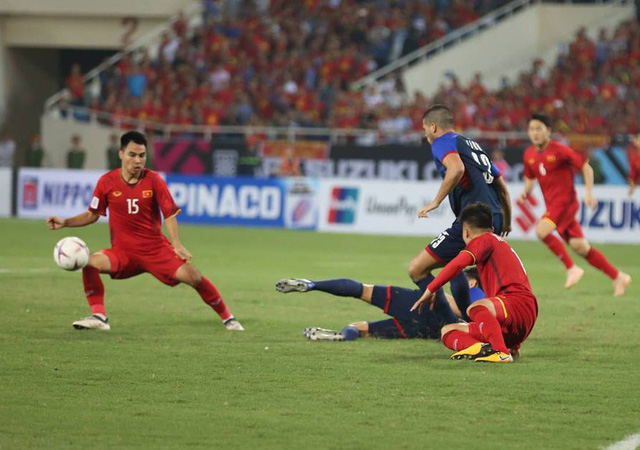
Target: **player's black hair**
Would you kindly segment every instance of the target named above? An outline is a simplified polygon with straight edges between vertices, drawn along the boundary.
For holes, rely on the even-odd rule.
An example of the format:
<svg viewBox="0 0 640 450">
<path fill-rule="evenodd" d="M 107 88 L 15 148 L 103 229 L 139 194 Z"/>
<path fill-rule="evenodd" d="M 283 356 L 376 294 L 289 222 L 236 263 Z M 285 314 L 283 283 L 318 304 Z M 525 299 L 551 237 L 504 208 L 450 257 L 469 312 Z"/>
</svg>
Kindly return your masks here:
<svg viewBox="0 0 640 450">
<path fill-rule="evenodd" d="M 453 112 L 446 106 L 441 104 L 437 104 L 432 106 L 426 110 L 423 116 L 423 122 L 434 123 L 440 127 L 446 129 L 453 128 L 454 124 L 454 117 Z"/>
<path fill-rule="evenodd" d="M 147 140 L 144 134 L 137 131 L 128 131 L 121 136 L 120 141 L 120 148 L 121 150 L 125 149 L 130 142 L 134 142 L 136 144 L 143 145 L 147 148 Z"/>
<path fill-rule="evenodd" d="M 551 128 L 552 122 L 550 117 L 544 114 L 539 113 L 536 113 L 532 114 L 529 120 L 529 121 L 536 120 L 542 122 L 547 128 Z"/>
<path fill-rule="evenodd" d="M 477 283 L 480 283 L 480 278 L 478 270 L 476 266 L 471 266 L 464 269 L 464 272 L 469 279 L 472 279 L 477 281 Z"/>
<path fill-rule="evenodd" d="M 462 211 L 459 218 L 460 222 L 476 229 L 493 229 L 493 220 L 491 208 L 485 203 L 481 202 L 477 202 L 467 205 Z"/>
</svg>

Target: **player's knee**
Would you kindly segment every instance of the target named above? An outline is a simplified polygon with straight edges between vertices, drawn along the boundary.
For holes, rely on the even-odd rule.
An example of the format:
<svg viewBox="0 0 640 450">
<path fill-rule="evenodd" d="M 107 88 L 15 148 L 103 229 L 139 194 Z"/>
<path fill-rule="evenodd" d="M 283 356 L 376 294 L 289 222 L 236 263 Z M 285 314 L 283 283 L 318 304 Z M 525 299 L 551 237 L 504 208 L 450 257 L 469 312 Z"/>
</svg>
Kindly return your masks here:
<svg viewBox="0 0 640 450">
<path fill-rule="evenodd" d="M 425 274 L 424 273 L 424 269 L 420 263 L 415 259 L 414 259 L 410 261 L 408 269 L 408 273 L 411 279 L 415 281 L 417 281 L 423 278 L 424 278 Z"/>
<path fill-rule="evenodd" d="M 582 256 L 586 256 L 589 253 L 590 247 L 586 240 L 584 239 L 570 239 L 569 244 L 573 251 Z"/>
<path fill-rule="evenodd" d="M 539 240 L 543 240 L 548 236 L 549 232 L 549 231 L 546 226 L 542 225 L 544 224 L 539 223 L 536 227 L 535 231 L 537 236 Z"/>
<path fill-rule="evenodd" d="M 353 322 L 355 323 L 351 323 L 347 326 L 352 327 L 353 327 L 357 329 L 361 332 L 366 331 L 368 331 L 368 323 L 366 322 Z"/>
<path fill-rule="evenodd" d="M 444 337 L 448 332 L 457 330 L 460 331 L 467 331 L 467 325 L 462 323 L 452 323 L 450 324 L 444 325 L 441 329 L 441 337 Z"/>
</svg>

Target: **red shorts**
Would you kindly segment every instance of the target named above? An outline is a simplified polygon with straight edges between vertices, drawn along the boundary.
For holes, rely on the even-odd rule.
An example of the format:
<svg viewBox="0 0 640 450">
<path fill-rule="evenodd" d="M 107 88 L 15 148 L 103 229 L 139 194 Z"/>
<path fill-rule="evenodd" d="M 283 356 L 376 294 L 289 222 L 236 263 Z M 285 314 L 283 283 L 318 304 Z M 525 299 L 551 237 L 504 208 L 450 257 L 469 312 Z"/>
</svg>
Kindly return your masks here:
<svg viewBox="0 0 640 450">
<path fill-rule="evenodd" d="M 555 226 L 557 231 L 566 242 L 573 238 L 583 238 L 584 236 L 581 226 L 575 217 L 579 209 L 579 205 L 576 201 L 568 205 L 554 205 L 547 210 L 543 216 L 543 220 L 548 220 Z"/>
<path fill-rule="evenodd" d="M 533 328 L 537 318 L 538 312 L 537 302 L 534 296 L 523 294 L 513 293 L 489 298 L 494 305 L 496 312 L 496 316 L 502 327 L 502 333 L 507 347 L 511 349 L 519 348 L 521 344 L 525 341 Z M 469 326 L 469 334 L 477 340 L 481 342 L 485 342 L 485 338 L 482 334 L 477 323 L 472 322 L 468 324 Z"/>
<path fill-rule="evenodd" d="M 126 279 L 144 273 L 149 273 L 163 283 L 173 287 L 179 283 L 174 276 L 177 271 L 186 262 L 177 256 L 173 248 L 170 244 L 166 243 L 152 249 L 147 249 L 142 253 L 120 248 L 114 248 L 101 250 L 109 258 L 111 266 L 111 279 Z"/>
</svg>

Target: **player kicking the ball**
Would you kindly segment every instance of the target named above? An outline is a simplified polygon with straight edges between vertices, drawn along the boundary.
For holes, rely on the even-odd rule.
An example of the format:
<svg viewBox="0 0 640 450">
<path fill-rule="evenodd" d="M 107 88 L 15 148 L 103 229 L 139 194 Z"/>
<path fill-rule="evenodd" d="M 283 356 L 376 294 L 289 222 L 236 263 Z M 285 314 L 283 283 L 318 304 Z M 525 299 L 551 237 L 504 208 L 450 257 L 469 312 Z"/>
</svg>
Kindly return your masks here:
<svg viewBox="0 0 640 450">
<path fill-rule="evenodd" d="M 574 170 L 581 170 L 586 190 L 584 202 L 590 209 L 595 209 L 597 203 L 592 194 L 593 180 L 593 169 L 577 152 L 558 142 L 550 139 L 551 119 L 543 114 L 534 114 L 529 121 L 528 133 L 533 146 L 526 149 L 523 156 L 524 164 L 525 187 L 520 197 L 520 201 L 526 201 L 534 186 L 536 178 L 540 184 L 547 210 L 536 226 L 536 235 L 561 261 L 567 269 L 565 288 L 569 289 L 578 283 L 585 271 L 575 264 L 561 241 L 553 235 L 554 229 L 570 247 L 591 265 L 611 278 L 613 282 L 614 296 L 622 296 L 631 281 L 631 277 L 615 268 L 600 251 L 591 246 L 585 238 L 581 227 L 575 216 L 579 209 L 579 205 L 574 185 Z"/>
<path fill-rule="evenodd" d="M 453 290 L 453 296 L 446 295 L 448 303 L 436 304 L 434 310 L 420 314 L 410 311 L 411 306 L 422 296 L 423 290 L 413 290 L 394 286 L 365 284 L 349 279 L 336 279 L 317 281 L 295 278 L 279 279 L 275 289 L 282 293 L 315 291 L 328 293 L 336 296 L 357 298 L 379 308 L 392 318 L 373 322 L 357 322 L 349 324 L 340 331 L 314 327 L 305 328 L 302 333 L 307 339 L 327 341 L 351 341 L 363 337 L 369 337 L 389 339 L 439 339 L 441 326 L 459 322 L 459 318 L 468 319 L 465 312 L 469 305 L 476 300 L 486 296 L 480 287 L 478 274 L 476 268 L 468 268 L 465 273 L 469 280 L 466 288 Z"/>
<path fill-rule="evenodd" d="M 481 203 L 474 203 L 465 207 L 459 218 L 463 228 L 463 238 L 466 246 L 457 257 L 447 264 L 429 285 L 423 295 L 412 307 L 410 311 L 421 311 L 426 303 L 431 303 L 431 309 L 434 304 L 434 293 L 467 266 L 476 263 L 486 298 L 478 300 L 469 306 L 467 313 L 473 322 L 445 325 L 441 330 L 443 345 L 457 352 L 452 355 L 451 359 L 470 359 L 481 362 L 504 363 L 513 362 L 512 353 L 518 353 L 521 345 L 529 335 L 537 319 L 538 307 L 536 299 L 532 292 L 522 261 L 506 241 L 493 233 L 493 221 L 492 212 L 488 205 Z"/>
<path fill-rule="evenodd" d="M 244 330 L 243 326 L 232 315 L 214 284 L 201 274 L 189 261 L 193 257 L 180 242 L 176 217 L 180 211 L 173 199 L 163 179 L 155 172 L 145 168 L 147 141 L 144 135 L 133 130 L 121 136 L 119 155 L 122 162 L 121 168 L 110 171 L 99 179 L 88 211 L 71 218 L 49 217 L 46 222 L 49 229 L 55 230 L 67 227 L 83 227 L 94 223 L 109 210 L 109 224 L 112 247 L 92 254 L 83 270 L 84 291 L 93 315 L 72 323 L 74 328 L 106 330 L 110 329 L 104 306 L 104 287 L 99 274 L 108 273 L 114 279 L 125 279 L 144 273 L 149 273 L 169 287 L 183 282 L 194 288 L 206 304 L 213 308 L 223 321 L 227 330 Z M 173 246 L 162 232 L 161 212 L 165 219 L 165 224 Z"/>
</svg>

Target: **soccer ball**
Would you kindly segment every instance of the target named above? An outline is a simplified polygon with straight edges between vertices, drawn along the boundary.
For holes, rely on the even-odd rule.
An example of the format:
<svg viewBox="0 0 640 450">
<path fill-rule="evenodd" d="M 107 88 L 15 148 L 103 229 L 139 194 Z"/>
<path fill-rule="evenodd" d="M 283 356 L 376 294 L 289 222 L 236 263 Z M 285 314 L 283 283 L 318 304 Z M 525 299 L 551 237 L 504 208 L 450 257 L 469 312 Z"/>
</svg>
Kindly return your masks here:
<svg viewBox="0 0 640 450">
<path fill-rule="evenodd" d="M 53 254 L 54 260 L 58 266 L 65 270 L 74 271 L 84 267 L 87 265 L 89 258 L 89 251 L 88 247 L 84 241 L 77 237 L 65 237 L 56 244 Z"/>
</svg>

